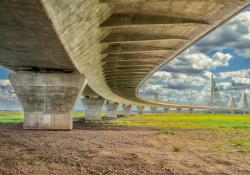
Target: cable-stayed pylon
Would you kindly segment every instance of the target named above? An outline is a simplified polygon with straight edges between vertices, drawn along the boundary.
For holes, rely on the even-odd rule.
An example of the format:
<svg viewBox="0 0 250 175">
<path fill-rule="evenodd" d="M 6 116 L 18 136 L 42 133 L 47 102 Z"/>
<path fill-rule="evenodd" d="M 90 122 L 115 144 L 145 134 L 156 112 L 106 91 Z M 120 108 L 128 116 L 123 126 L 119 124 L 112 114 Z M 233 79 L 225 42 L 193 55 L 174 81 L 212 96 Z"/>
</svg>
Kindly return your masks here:
<svg viewBox="0 0 250 175">
<path fill-rule="evenodd" d="M 210 91 L 211 93 L 210 98 L 211 96 L 210 102 L 210 106 L 222 105 L 223 102 L 222 99 L 221 95 L 217 86 L 216 87 L 216 82 L 215 82 L 213 74 L 211 75 L 210 88 L 211 86 Z"/>
<path fill-rule="evenodd" d="M 247 96 L 244 90 L 243 90 L 241 94 L 240 103 L 239 104 L 239 108 L 246 110 L 250 109 L 249 108 L 247 97 Z"/>
<path fill-rule="evenodd" d="M 228 106 L 233 108 L 237 107 L 235 100 L 235 99 L 232 94 L 230 97 L 229 103 L 228 101 Z"/>
</svg>

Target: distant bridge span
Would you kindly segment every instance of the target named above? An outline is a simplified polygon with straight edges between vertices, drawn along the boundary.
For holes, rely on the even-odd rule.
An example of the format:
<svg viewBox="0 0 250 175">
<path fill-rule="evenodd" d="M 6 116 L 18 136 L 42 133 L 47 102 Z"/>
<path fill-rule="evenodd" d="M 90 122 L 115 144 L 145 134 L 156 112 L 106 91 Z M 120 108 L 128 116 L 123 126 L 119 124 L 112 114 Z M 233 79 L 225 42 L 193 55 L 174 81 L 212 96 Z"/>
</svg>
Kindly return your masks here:
<svg viewBox="0 0 250 175">
<path fill-rule="evenodd" d="M 23 128 L 40 129 L 46 128 L 53 129 L 72 129 L 69 116 L 75 101 L 82 91 L 86 78 L 91 89 L 99 96 L 111 101 L 129 105 L 144 106 L 160 106 L 193 107 L 184 105 L 161 104 L 142 100 L 138 96 L 138 90 L 145 80 L 151 76 L 154 72 L 196 41 L 232 17 L 249 4 L 250 0 L 144 0 L 28 0 L 2 0 L 0 4 L 1 23 L 0 32 L 0 64 L 16 71 L 11 76 L 11 82 L 24 109 L 26 118 Z M 96 104 L 94 100 L 85 102 L 86 107 Z M 211 107 L 197 106 L 193 108 L 206 109 L 211 109 Z M 103 102 L 99 99 L 98 104 Z"/>
</svg>

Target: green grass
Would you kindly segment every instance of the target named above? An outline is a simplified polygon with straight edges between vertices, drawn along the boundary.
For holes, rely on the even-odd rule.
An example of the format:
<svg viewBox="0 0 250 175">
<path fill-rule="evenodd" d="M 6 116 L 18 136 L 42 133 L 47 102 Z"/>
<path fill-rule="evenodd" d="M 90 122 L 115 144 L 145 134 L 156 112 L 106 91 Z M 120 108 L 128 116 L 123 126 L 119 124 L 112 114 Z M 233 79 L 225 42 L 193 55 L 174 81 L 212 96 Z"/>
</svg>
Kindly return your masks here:
<svg viewBox="0 0 250 175">
<path fill-rule="evenodd" d="M 250 139 L 246 138 L 243 138 L 239 139 L 233 140 L 233 146 L 238 150 L 242 152 L 250 152 Z"/>
<path fill-rule="evenodd" d="M 112 121 L 99 122 L 99 124 L 107 124 L 127 126 L 133 126 L 152 127 L 163 128 L 161 129 L 167 128 L 167 130 L 163 130 L 160 134 L 174 134 L 168 129 L 171 128 L 194 129 L 219 129 L 219 130 L 223 129 L 246 130 L 250 130 L 250 115 L 227 115 L 195 114 L 177 114 L 171 113 L 164 115 L 149 115 L 135 116 L 124 118 L 122 118 Z M 23 120 L 23 113 L 13 112 L 0 112 L 0 123 L 21 123 Z M 84 120 L 84 112 L 76 112 L 73 114 L 74 120 Z M 106 114 L 101 114 L 104 116 Z"/>
<path fill-rule="evenodd" d="M 157 136 L 179 137 L 182 135 L 186 135 L 193 134 L 194 136 L 200 138 L 205 137 L 213 138 L 214 142 L 218 142 L 219 146 L 214 151 L 218 153 L 228 154 L 235 151 L 240 152 L 246 153 L 250 152 L 250 115 L 234 115 L 194 114 L 179 114 L 169 113 L 171 114 L 159 115 L 152 115 L 134 116 L 125 118 L 121 118 L 117 120 L 110 122 L 110 124 L 115 125 L 129 126 L 146 127 L 160 128 L 160 130 L 154 134 Z M 172 145 L 172 150 L 175 152 L 179 152 L 182 148 L 177 144 Z"/>
<path fill-rule="evenodd" d="M 175 132 L 171 130 L 164 129 L 164 130 L 159 131 L 154 135 L 175 135 Z"/>
<path fill-rule="evenodd" d="M 74 111 L 73 116 L 74 121 L 79 121 L 84 119 L 84 113 L 82 112 L 75 112 Z"/>
<path fill-rule="evenodd" d="M 250 130 L 250 115 L 227 115 L 195 114 L 170 114 L 164 115 L 150 115 L 134 116 L 125 118 L 121 118 L 117 120 L 105 122 L 100 122 L 100 124 L 107 124 L 127 126 L 140 126 L 147 127 L 168 128 L 172 128 L 195 129 L 220 129 L 218 130 L 225 129 L 246 130 Z M 23 120 L 23 113 L 11 112 L 0 112 L 0 123 L 21 123 Z M 74 120 L 84 120 L 84 112 L 76 112 L 73 114 Z M 171 134 L 169 130 L 164 130 L 162 134 Z M 104 116 L 106 114 L 101 114 Z"/>
<path fill-rule="evenodd" d="M 135 116 L 126 118 L 122 118 L 112 122 L 112 124 L 118 125 L 133 126 L 153 127 L 162 128 L 171 128 L 194 129 L 219 129 L 217 130 L 225 129 L 250 130 L 250 116 L 248 115 L 225 115 L 197 114 L 170 114 L 172 113 L 165 115 L 151 115 Z"/>
<path fill-rule="evenodd" d="M 0 112 L 0 124 L 15 124 L 22 123 L 24 118 L 24 114 L 21 112 Z M 74 122 L 75 121 L 83 120 L 84 118 L 84 113 L 82 112 L 74 112 L 73 115 Z M 107 115 L 106 114 L 102 114 L 103 117 Z"/>
<path fill-rule="evenodd" d="M 173 151 L 176 152 L 180 152 L 181 148 L 180 145 L 176 144 L 173 144 L 172 147 Z"/>
<path fill-rule="evenodd" d="M 23 113 L 19 112 L 0 112 L 0 124 L 11 124 L 22 123 L 23 121 Z"/>
</svg>

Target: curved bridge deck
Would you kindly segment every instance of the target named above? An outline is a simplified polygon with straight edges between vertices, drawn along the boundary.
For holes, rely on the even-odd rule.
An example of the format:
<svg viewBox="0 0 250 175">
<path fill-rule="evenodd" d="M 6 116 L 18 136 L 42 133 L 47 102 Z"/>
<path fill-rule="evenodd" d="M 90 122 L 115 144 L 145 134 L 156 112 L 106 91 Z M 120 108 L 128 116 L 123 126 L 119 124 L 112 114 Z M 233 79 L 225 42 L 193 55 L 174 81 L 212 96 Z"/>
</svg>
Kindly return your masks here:
<svg viewBox="0 0 250 175">
<path fill-rule="evenodd" d="M 141 99 L 137 96 L 137 92 L 143 82 L 155 71 L 164 64 L 168 62 L 186 48 L 205 35 L 230 18 L 249 4 L 250 0 L 144 0 L 43 0 L 37 1 L 17 0 L 5 0 L 0 2 L 1 25 L 0 32 L 0 53 L 1 51 L 0 63 L 16 71 L 25 70 L 59 71 L 78 72 L 85 75 L 88 81 L 88 85 L 99 95 L 111 101 L 118 102 L 123 104 L 142 105 L 158 105 L 157 103 L 147 102 Z M 164 106 L 172 106 L 167 104 Z"/>
</svg>

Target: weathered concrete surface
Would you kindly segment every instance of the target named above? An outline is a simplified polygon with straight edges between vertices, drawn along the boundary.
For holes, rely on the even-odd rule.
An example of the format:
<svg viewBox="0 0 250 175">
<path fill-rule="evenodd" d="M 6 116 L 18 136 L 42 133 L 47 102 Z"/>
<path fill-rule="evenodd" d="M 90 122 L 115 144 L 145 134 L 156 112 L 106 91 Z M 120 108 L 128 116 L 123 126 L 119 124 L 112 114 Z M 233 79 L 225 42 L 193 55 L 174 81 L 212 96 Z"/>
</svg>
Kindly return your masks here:
<svg viewBox="0 0 250 175">
<path fill-rule="evenodd" d="M 131 112 L 132 105 L 131 107 L 131 105 L 127 105 L 123 104 L 122 108 L 123 106 L 123 116 L 127 116 L 126 117 L 130 116 Z"/>
<path fill-rule="evenodd" d="M 51 0 L 30 1 L 24 0 L 5 0 L 0 3 L 1 22 L 3 25 L 0 30 L 1 34 L 0 39 L 1 48 L 0 49 L 1 55 L 6 55 L 0 58 L 0 64 L 7 66 L 15 70 L 30 69 L 44 69 L 66 71 L 77 71 L 86 76 L 89 86 L 100 96 L 106 99 L 124 104 L 130 104 L 138 106 L 157 106 L 159 103 L 146 102 L 137 96 L 138 89 L 147 78 L 162 65 L 170 61 L 178 54 L 194 42 L 214 29 L 237 12 L 249 4 L 249 0 L 180 0 L 176 1 L 168 0 Z M 168 104 L 170 107 L 175 105 Z"/>
<path fill-rule="evenodd" d="M 140 115 L 144 114 L 144 108 L 146 107 L 142 106 L 137 106 L 137 113 Z"/>
<path fill-rule="evenodd" d="M 156 114 L 157 110 L 157 107 L 151 107 L 150 109 L 152 114 Z"/>
<path fill-rule="evenodd" d="M 89 85 L 85 85 L 87 86 L 85 87 L 83 92 L 82 95 L 83 96 L 86 98 L 98 98 L 101 96 L 99 95 L 95 92 L 94 92 L 90 86 Z"/>
<path fill-rule="evenodd" d="M 101 98 L 83 98 L 81 99 L 85 110 L 85 120 L 88 121 L 98 121 L 102 119 L 101 116 L 102 109 L 105 102 L 105 99 Z"/>
<path fill-rule="evenodd" d="M 93 90 L 100 95 L 109 100 L 125 104 L 131 104 L 141 106 L 146 103 L 136 97 L 137 89 L 141 82 L 154 72 L 158 67 L 172 59 L 177 54 L 196 40 L 201 37 L 241 9 L 246 6 L 249 2 L 240 0 L 232 1 L 217 0 L 201 1 L 196 0 L 192 1 L 188 0 L 174 1 L 152 1 L 138 0 L 134 1 L 120 0 L 89 0 L 59 1 L 42 0 L 45 8 L 52 21 L 59 36 L 67 51 L 80 72 L 83 72 L 88 78 L 88 83 Z"/>
<path fill-rule="evenodd" d="M 105 105 L 107 109 L 107 117 L 110 118 L 117 118 L 117 110 L 119 106 L 119 105 L 120 104 L 116 103 L 107 102 Z"/>
<path fill-rule="evenodd" d="M 189 113 L 192 114 L 194 110 L 194 108 L 189 108 Z"/>
<path fill-rule="evenodd" d="M 22 72 L 12 73 L 10 76 L 10 80 L 12 85 L 23 108 L 24 112 L 24 118 L 23 129 L 37 129 L 60 130 L 72 130 L 72 111 L 76 101 L 83 89 L 86 84 L 85 82 L 85 78 L 83 75 L 60 73 L 44 73 Z"/>
<path fill-rule="evenodd" d="M 68 55 L 65 50 L 63 45 L 58 37 L 54 28 L 48 16 L 41 3 L 37 0 L 2 0 L 0 3 L 0 14 L 1 18 L 0 21 L 1 25 L 0 30 L 0 54 L 2 55 L 0 58 L 0 64 L 11 68 L 16 70 L 31 69 L 54 69 L 66 71 L 75 71 L 76 69 Z"/>
</svg>

